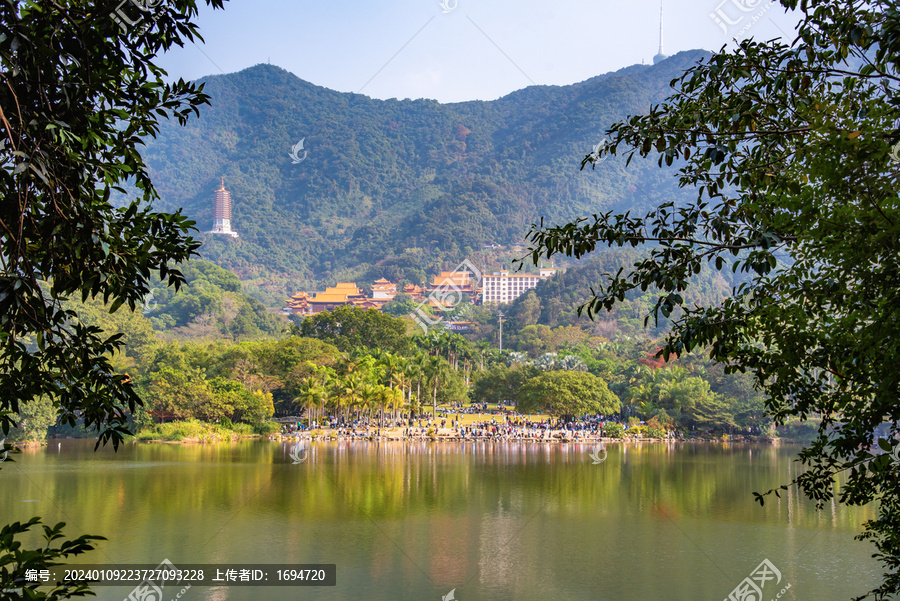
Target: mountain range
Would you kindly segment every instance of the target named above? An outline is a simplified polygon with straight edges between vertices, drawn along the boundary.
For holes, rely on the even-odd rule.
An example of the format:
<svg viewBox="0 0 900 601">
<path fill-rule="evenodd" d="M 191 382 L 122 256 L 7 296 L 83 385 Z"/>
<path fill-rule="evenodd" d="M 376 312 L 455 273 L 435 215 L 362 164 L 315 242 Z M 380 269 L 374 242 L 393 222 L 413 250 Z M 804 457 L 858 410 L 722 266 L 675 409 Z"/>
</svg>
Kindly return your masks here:
<svg viewBox="0 0 900 601">
<path fill-rule="evenodd" d="M 656 65 L 636 65 L 567 86 L 530 86 L 496 100 L 442 104 L 431 99 L 381 100 L 319 87 L 275 66 L 262 64 L 234 73 L 201 79 L 212 101 L 185 128 L 165 121 L 157 137 L 147 141 L 144 155 L 161 198 L 156 207 L 166 210 L 182 206 L 203 232 L 211 227 L 213 196 L 223 177 L 234 203 L 232 224 L 240 238 L 203 235 L 202 255 L 276 295 L 296 289 L 314 289 L 338 280 L 369 282 L 383 276 L 394 281 L 419 281 L 468 257 L 488 269 L 506 260 L 484 246 L 520 244 L 531 224 L 542 217 L 549 223 L 611 209 L 640 211 L 664 201 L 685 198 L 693 193 L 679 189 L 672 168 L 659 168 L 655 160 L 634 160 L 626 170 L 624 157 L 611 157 L 593 169 L 580 170 L 580 161 L 603 138 L 606 127 L 628 115 L 642 113 L 671 94 L 670 82 L 706 53 L 687 50 Z"/>
</svg>

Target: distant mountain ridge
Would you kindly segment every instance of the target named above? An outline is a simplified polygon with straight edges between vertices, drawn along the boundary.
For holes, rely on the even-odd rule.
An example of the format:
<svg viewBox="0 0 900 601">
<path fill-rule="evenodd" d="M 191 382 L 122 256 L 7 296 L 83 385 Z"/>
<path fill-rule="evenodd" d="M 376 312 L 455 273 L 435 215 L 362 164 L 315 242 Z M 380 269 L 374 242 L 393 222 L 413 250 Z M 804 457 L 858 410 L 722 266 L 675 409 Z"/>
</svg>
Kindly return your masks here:
<svg viewBox="0 0 900 601">
<path fill-rule="evenodd" d="M 184 207 L 204 232 L 211 226 L 213 193 L 222 175 L 234 201 L 233 226 L 241 237 L 235 240 L 204 236 L 203 255 L 247 279 L 275 278 L 287 288 L 313 287 L 336 279 L 417 278 L 472 256 L 487 244 L 520 242 L 531 224 L 542 217 L 551 222 L 611 209 L 640 209 L 690 193 L 679 189 L 670 171 L 658 169 L 656 161 L 634 161 L 626 171 L 623 157 L 611 158 L 592 171 L 579 172 L 580 161 L 602 137 L 605 127 L 629 114 L 642 113 L 671 94 L 669 83 L 706 52 L 689 50 L 656 65 L 636 65 L 567 86 L 530 86 L 496 100 L 442 104 L 432 100 L 377 100 L 358 94 L 337 92 L 311 84 L 278 67 L 261 64 L 233 74 L 203 78 L 213 102 L 185 127 L 165 122 L 157 138 L 148 141 L 144 154 L 161 197 L 160 208 Z M 288 154 L 302 138 L 306 158 L 296 165 Z"/>
</svg>

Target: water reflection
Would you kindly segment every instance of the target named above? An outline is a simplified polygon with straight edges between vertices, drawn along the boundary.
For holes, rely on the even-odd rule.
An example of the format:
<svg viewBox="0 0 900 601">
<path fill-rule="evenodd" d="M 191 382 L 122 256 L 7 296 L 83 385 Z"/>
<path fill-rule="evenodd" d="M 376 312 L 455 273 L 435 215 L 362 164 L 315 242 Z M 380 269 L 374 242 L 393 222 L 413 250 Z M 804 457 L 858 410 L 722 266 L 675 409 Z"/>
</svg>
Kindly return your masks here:
<svg viewBox="0 0 900 601">
<path fill-rule="evenodd" d="M 49 521 L 67 521 L 72 535 L 87 532 L 110 537 L 89 560 L 98 563 L 154 563 L 168 557 L 174 563 L 337 563 L 338 587 L 302 589 L 303 599 L 438 599 L 454 587 L 459 601 L 482 599 L 608 599 L 619 600 L 723 598 L 764 558 L 769 558 L 793 584 L 783 599 L 849 598 L 875 583 L 879 572 L 867 544 L 851 540 L 866 519 L 874 518 L 874 507 L 849 509 L 833 503 L 820 512 L 793 491 L 758 506 L 751 495 L 785 483 L 797 474 L 796 448 L 673 443 L 606 444 L 606 460 L 596 465 L 591 459 L 593 443 L 459 441 L 445 443 L 336 441 L 304 444 L 305 460 L 295 464 L 290 444 L 252 441 L 213 445 L 128 444 L 117 453 L 105 448 L 94 454 L 91 442 L 68 440 L 22 454 L 0 471 L 0 513 L 9 521 L 41 514 Z M 194 589 L 189 599 L 295 599 L 297 592 L 273 588 Z M 125 589 L 100 589 L 99 599 L 123 599 Z"/>
</svg>

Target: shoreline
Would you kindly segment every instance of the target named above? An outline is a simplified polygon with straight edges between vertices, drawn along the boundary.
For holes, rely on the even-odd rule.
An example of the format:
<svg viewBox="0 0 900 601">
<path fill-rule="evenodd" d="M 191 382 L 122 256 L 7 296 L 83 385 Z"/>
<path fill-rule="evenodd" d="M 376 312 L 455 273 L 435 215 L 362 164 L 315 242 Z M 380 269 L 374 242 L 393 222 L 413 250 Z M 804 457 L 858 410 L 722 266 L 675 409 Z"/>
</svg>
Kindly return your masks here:
<svg viewBox="0 0 900 601">
<path fill-rule="evenodd" d="M 522 436 L 460 435 L 448 428 L 440 428 L 436 433 L 421 435 L 406 435 L 402 433 L 403 428 L 396 428 L 399 432 L 377 433 L 361 433 L 354 435 L 327 432 L 314 435 L 308 432 L 271 435 L 268 441 L 277 442 L 355 442 L 488 442 L 511 443 L 555 443 L 559 444 L 580 443 L 606 444 L 611 443 L 682 443 L 686 442 L 709 443 L 747 443 L 776 445 L 782 442 L 792 442 L 777 438 L 755 437 L 740 436 L 723 440 L 719 438 L 654 438 L 579 436 L 564 435 L 562 431 L 552 431 L 547 437 Z"/>
</svg>

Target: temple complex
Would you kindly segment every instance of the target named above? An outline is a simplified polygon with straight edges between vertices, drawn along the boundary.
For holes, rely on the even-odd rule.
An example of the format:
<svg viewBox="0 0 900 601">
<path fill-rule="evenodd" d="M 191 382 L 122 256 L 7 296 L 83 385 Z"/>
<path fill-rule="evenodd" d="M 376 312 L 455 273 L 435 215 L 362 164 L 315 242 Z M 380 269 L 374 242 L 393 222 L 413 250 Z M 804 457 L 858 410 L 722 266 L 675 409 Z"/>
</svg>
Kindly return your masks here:
<svg viewBox="0 0 900 601">
<path fill-rule="evenodd" d="M 489 275 L 484 275 L 480 284 L 469 271 L 441 271 L 426 288 L 409 283 L 404 286 L 402 292 L 417 302 L 426 304 L 434 311 L 441 312 L 449 310 L 462 302 L 476 304 L 505 304 L 511 302 L 528 290 L 533 289 L 541 281 L 555 275 L 556 269 L 541 268 L 539 274 L 510 274 L 507 270 Z M 361 308 L 372 308 L 380 310 L 398 295 L 398 284 L 381 278 L 373 283 L 371 297 L 367 297 L 355 283 L 339 283 L 313 295 L 305 292 L 298 292 L 288 299 L 284 311 L 302 315 L 310 315 L 348 305 Z M 459 330 L 469 328 L 468 322 L 453 322 Z"/>
</svg>

